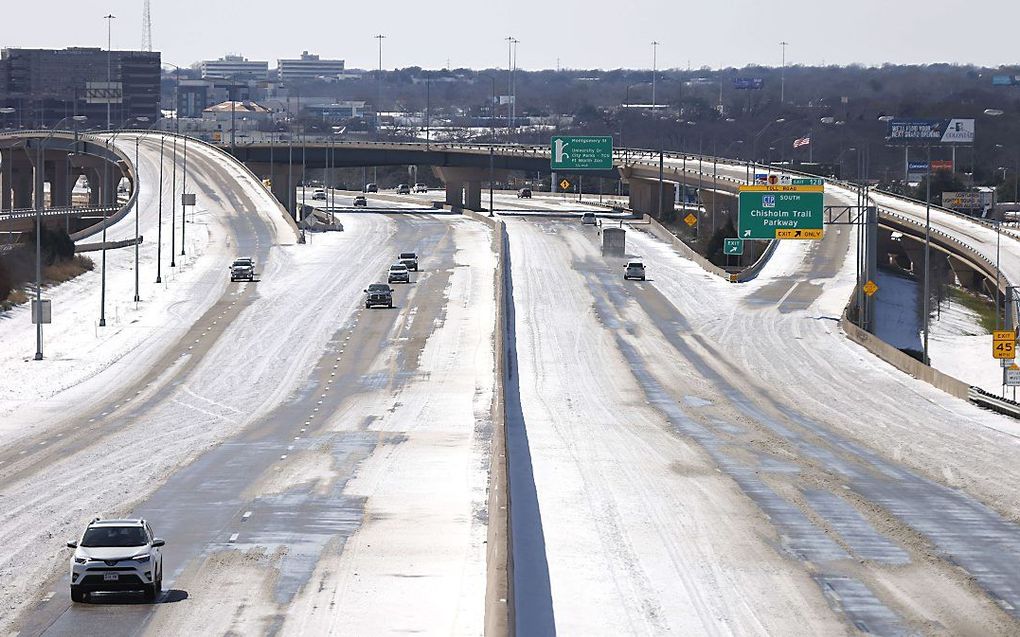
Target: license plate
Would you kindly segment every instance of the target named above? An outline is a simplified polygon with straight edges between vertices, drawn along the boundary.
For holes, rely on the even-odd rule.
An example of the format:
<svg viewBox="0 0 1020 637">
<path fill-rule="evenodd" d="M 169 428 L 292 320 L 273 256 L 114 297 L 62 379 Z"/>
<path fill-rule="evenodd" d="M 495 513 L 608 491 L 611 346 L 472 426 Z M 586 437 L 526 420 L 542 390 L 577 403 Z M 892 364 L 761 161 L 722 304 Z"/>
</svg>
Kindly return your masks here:
<svg viewBox="0 0 1020 637">
<path fill-rule="evenodd" d="M 119 574 L 117 573 L 104 573 L 104 581 L 118 581 L 119 579 Z"/>
</svg>

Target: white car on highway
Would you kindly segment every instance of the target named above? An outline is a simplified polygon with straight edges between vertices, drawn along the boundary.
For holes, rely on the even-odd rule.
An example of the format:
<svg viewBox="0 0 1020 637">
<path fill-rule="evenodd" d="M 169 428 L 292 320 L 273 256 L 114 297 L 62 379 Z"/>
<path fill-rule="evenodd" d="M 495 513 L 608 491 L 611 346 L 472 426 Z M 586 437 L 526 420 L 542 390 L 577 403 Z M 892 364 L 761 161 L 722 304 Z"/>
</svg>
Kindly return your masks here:
<svg viewBox="0 0 1020 637">
<path fill-rule="evenodd" d="M 155 537 L 148 523 L 141 519 L 118 519 L 102 520 L 96 517 L 88 526 L 79 540 L 66 543 L 67 547 L 75 549 L 70 565 L 70 594 L 73 602 L 83 603 L 87 595 L 96 592 L 116 592 L 141 591 L 147 601 L 155 601 L 162 588 L 163 568 L 161 550 L 166 541 Z"/>
</svg>

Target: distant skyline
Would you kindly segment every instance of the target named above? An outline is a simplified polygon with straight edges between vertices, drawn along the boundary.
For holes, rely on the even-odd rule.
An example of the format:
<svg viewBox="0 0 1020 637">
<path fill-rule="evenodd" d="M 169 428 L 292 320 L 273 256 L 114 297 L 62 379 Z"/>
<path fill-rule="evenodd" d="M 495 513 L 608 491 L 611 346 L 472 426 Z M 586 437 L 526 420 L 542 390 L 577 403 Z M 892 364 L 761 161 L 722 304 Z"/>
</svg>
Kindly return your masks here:
<svg viewBox="0 0 1020 637">
<path fill-rule="evenodd" d="M 552 3 L 531 0 L 486 4 L 465 0 L 441 0 L 430 4 L 397 0 L 386 3 L 344 3 L 321 0 L 291 0 L 279 3 L 253 0 L 243 3 L 209 0 L 152 0 L 153 46 L 166 61 L 183 66 L 233 53 L 275 65 L 278 58 L 297 58 L 304 49 L 325 58 L 344 59 L 348 68 L 376 68 L 378 64 L 377 34 L 383 34 L 383 68 L 419 67 L 507 68 L 507 36 L 518 39 L 517 66 L 528 70 L 564 68 L 652 68 L 652 41 L 658 41 L 658 68 L 740 67 L 751 64 L 781 66 L 781 41 L 787 41 L 787 65 L 916 64 L 943 62 L 983 66 L 1016 65 L 1020 59 L 1013 32 L 1020 16 L 1020 6 L 1013 0 L 995 0 L 978 7 L 947 0 L 930 0 L 924 3 L 859 0 L 840 12 L 831 5 L 795 0 L 766 3 L 739 0 L 723 3 L 658 2 L 646 0 L 606 4 L 575 0 Z M 106 47 L 106 14 L 113 13 L 113 48 L 138 50 L 142 42 L 142 0 L 108 0 L 104 2 L 6 2 L 0 30 L 0 47 L 59 48 L 70 46 Z"/>
</svg>

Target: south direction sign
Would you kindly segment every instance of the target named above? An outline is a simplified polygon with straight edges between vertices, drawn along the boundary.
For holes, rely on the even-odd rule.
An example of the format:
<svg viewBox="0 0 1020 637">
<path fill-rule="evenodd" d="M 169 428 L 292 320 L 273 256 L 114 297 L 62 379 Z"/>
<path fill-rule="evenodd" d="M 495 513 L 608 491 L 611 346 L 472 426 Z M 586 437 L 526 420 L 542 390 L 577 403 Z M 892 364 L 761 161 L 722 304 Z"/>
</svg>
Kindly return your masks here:
<svg viewBox="0 0 1020 637">
<path fill-rule="evenodd" d="M 738 238 L 726 238 L 724 241 L 724 254 L 729 255 L 734 255 L 738 256 L 743 254 L 743 241 Z"/>
<path fill-rule="evenodd" d="M 824 186 L 814 185 L 787 185 L 760 186 L 741 186 L 739 195 L 738 236 L 741 240 L 802 239 L 821 239 L 823 235 L 824 211 Z"/>
<path fill-rule="evenodd" d="M 551 140 L 551 170 L 611 170 L 613 166 L 613 141 L 611 136 L 553 136 Z"/>
</svg>

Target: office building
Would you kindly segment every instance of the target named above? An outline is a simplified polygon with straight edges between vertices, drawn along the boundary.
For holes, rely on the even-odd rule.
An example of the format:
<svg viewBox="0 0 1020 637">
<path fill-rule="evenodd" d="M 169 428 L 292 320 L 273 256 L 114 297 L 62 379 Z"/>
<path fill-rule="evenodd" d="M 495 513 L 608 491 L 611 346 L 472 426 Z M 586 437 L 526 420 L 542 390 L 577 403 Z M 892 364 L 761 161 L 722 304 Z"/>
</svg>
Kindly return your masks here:
<svg viewBox="0 0 1020 637">
<path fill-rule="evenodd" d="M 10 116 L 12 127 L 33 128 L 54 126 L 62 119 L 76 115 L 84 115 L 88 118 L 83 127 L 106 127 L 108 104 L 111 124 L 115 129 L 128 120 L 144 117 L 153 123 L 159 117 L 160 93 L 160 53 L 140 51 L 107 51 L 97 48 L 69 48 L 61 50 L 7 48 L 0 53 L 0 107 L 16 109 Z M 108 64 L 112 85 L 107 85 Z"/>
<path fill-rule="evenodd" d="M 228 55 L 218 60 L 200 62 L 201 77 L 205 79 L 218 78 L 228 79 L 257 80 L 265 81 L 268 76 L 268 61 L 251 61 L 241 56 L 235 55 Z"/>
<path fill-rule="evenodd" d="M 301 59 L 282 59 L 278 60 L 279 79 L 285 83 L 289 82 L 313 80 L 320 78 L 335 79 L 344 72 L 344 60 L 323 60 L 317 55 L 310 54 L 306 51 L 301 54 Z"/>
</svg>

